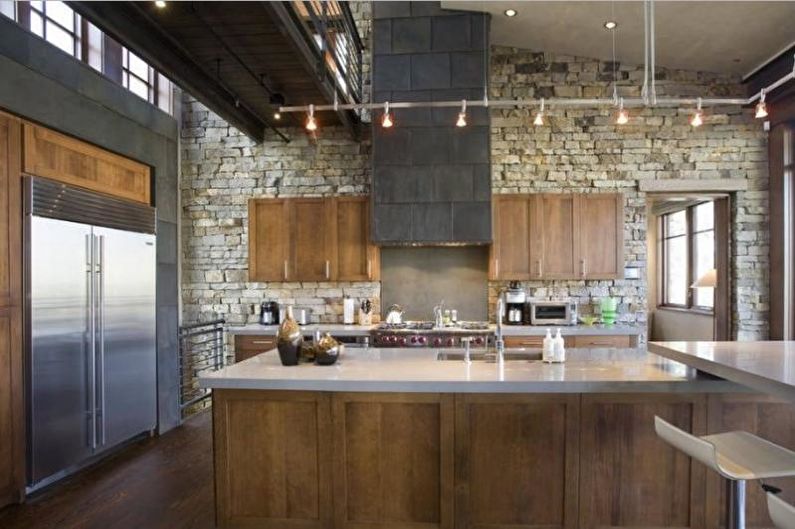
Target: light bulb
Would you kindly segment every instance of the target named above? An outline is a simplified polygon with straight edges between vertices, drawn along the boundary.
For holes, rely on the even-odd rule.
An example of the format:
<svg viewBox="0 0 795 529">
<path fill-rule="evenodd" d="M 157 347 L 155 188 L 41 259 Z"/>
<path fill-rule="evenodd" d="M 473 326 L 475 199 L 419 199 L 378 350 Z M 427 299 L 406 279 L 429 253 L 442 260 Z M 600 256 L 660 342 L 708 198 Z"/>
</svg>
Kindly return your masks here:
<svg viewBox="0 0 795 529">
<path fill-rule="evenodd" d="M 456 127 L 464 127 L 467 125 L 466 116 L 466 100 L 462 100 L 462 105 L 461 110 L 458 115 L 458 118 L 456 122 Z"/>
<path fill-rule="evenodd" d="M 764 118 L 768 116 L 765 99 L 766 94 L 763 89 L 760 93 L 760 98 L 759 102 L 756 107 L 755 118 Z"/>
<path fill-rule="evenodd" d="M 541 100 L 541 105 L 539 110 L 534 119 L 533 124 L 536 126 L 543 126 L 544 124 L 544 111 L 545 101 L 543 97 Z"/>
<path fill-rule="evenodd" d="M 514 17 L 517 15 L 517 11 L 513 9 L 506 9 L 504 12 L 505 16 L 510 17 Z"/>
<path fill-rule="evenodd" d="M 702 112 L 701 110 L 697 110 L 693 115 L 690 121 L 691 126 L 694 127 L 698 127 L 702 125 L 703 123 Z"/>
<path fill-rule="evenodd" d="M 393 121 L 390 114 L 389 109 L 389 104 L 390 103 L 386 102 L 384 112 L 381 123 L 383 128 L 389 128 L 393 126 Z"/>
<path fill-rule="evenodd" d="M 625 110 L 623 97 L 619 99 L 619 108 L 616 120 L 616 124 L 621 125 L 627 124 L 629 120 L 629 116 L 627 111 Z"/>
<path fill-rule="evenodd" d="M 279 112 L 275 112 L 273 115 L 273 118 L 276 120 L 280 120 L 281 118 L 281 114 Z"/>
<path fill-rule="evenodd" d="M 165 8 L 167 4 L 166 1 L 162 0 L 156 0 L 154 3 L 157 8 L 161 9 Z"/>
<path fill-rule="evenodd" d="M 307 119 L 305 128 L 309 131 L 313 131 L 317 130 L 318 126 L 314 116 L 314 105 L 309 105 L 309 114 Z"/>
</svg>

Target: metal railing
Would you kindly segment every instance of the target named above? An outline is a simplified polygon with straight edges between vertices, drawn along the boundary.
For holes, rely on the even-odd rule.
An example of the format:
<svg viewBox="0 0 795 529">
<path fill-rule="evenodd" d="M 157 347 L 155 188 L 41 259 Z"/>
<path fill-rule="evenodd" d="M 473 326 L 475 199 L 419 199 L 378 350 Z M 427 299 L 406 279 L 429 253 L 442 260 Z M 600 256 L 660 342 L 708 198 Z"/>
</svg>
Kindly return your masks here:
<svg viewBox="0 0 795 529">
<path fill-rule="evenodd" d="M 180 358 L 180 406 L 183 418 L 202 408 L 201 404 L 211 393 L 210 389 L 200 388 L 198 384 L 198 378 L 201 373 L 221 369 L 224 364 L 224 333 L 225 319 L 218 319 L 211 321 L 198 323 L 181 326 L 179 330 Z"/>
<path fill-rule="evenodd" d="M 290 4 L 295 18 L 302 30 L 306 41 L 315 52 L 318 62 L 317 69 L 318 73 L 324 72 L 332 83 L 341 103 L 360 103 L 362 99 L 362 60 L 363 46 L 350 9 L 348 2 L 332 0 L 327 1 L 315 0 L 293 0 Z"/>
</svg>

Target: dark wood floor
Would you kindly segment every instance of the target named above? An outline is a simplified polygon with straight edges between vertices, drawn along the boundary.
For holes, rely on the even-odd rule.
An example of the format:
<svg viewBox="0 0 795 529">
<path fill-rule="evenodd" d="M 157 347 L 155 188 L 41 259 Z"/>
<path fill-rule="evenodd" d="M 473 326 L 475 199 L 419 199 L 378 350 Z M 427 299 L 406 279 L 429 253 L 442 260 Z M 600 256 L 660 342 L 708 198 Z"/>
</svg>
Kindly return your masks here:
<svg viewBox="0 0 795 529">
<path fill-rule="evenodd" d="M 211 422 L 211 413 L 205 412 L 191 418 L 182 426 L 158 438 L 144 440 L 125 449 L 117 455 L 28 499 L 27 504 L 0 509 L 0 529 L 209 529 L 214 527 Z"/>
</svg>

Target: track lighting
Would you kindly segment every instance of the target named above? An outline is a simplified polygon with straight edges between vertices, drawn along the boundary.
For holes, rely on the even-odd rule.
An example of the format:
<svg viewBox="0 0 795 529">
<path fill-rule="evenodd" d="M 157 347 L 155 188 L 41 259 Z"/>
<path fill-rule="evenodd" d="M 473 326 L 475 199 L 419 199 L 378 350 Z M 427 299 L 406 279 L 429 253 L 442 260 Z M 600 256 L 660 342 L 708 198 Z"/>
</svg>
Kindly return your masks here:
<svg viewBox="0 0 795 529">
<path fill-rule="evenodd" d="M 545 100 L 542 98 L 539 112 L 537 113 L 533 122 L 534 126 L 540 126 L 544 125 L 544 118 L 543 120 L 544 112 Z"/>
<path fill-rule="evenodd" d="M 387 101 L 384 106 L 384 112 L 381 123 L 383 128 L 389 128 L 393 126 L 393 121 L 390 114 L 389 107 L 389 102 Z"/>
<path fill-rule="evenodd" d="M 764 118 L 768 116 L 765 100 L 766 94 L 764 88 L 760 92 L 760 100 L 756 106 L 755 117 L 759 119 Z"/>
<path fill-rule="evenodd" d="M 695 128 L 700 126 L 703 124 L 702 107 L 702 101 L 700 96 L 697 101 L 697 108 L 690 121 L 691 126 Z"/>
<path fill-rule="evenodd" d="M 458 118 L 456 122 L 456 127 L 464 127 L 467 125 L 466 116 L 466 100 L 462 100 L 462 105 L 461 110 L 458 115 Z"/>
<path fill-rule="evenodd" d="M 157 8 L 162 9 L 166 7 L 167 3 L 166 1 L 162 0 L 156 0 L 154 3 Z"/>
<path fill-rule="evenodd" d="M 306 130 L 310 131 L 314 131 L 318 129 L 317 123 L 314 116 L 314 105 L 310 103 L 309 108 L 309 114 L 305 126 Z"/>
<path fill-rule="evenodd" d="M 621 125 L 627 124 L 629 120 L 629 116 L 627 112 L 624 107 L 624 101 L 623 97 L 619 99 L 619 108 L 616 120 L 616 124 Z"/>
</svg>

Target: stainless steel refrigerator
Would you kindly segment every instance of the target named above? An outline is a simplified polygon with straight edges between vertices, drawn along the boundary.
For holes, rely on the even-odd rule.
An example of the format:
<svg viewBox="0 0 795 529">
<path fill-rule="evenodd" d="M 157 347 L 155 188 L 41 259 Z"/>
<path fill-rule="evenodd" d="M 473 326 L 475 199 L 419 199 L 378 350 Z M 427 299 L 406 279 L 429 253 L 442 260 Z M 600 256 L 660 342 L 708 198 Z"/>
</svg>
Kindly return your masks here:
<svg viewBox="0 0 795 529">
<path fill-rule="evenodd" d="M 157 420 L 156 402 L 155 217 L 153 209 L 39 178 L 30 178 L 27 183 L 26 262 L 27 309 L 26 318 L 28 381 L 28 488 L 35 489 L 64 477 L 118 444 L 155 428 Z"/>
</svg>

